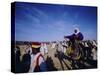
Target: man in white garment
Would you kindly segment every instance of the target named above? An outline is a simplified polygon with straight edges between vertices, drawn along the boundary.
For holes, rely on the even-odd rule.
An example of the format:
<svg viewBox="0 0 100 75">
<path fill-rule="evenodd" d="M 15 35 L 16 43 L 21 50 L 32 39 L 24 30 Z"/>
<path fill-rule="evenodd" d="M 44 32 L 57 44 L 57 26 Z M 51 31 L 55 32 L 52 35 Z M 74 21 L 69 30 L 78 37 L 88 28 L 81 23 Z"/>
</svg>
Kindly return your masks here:
<svg viewBox="0 0 100 75">
<path fill-rule="evenodd" d="M 51 49 L 54 49 L 56 45 L 55 43 L 52 43 Z"/>
<path fill-rule="evenodd" d="M 40 51 L 44 57 L 44 51 L 45 53 L 44 49 L 44 46 L 42 42 L 41 44 Z"/>
<path fill-rule="evenodd" d="M 92 50 L 92 54 L 91 54 L 93 58 L 93 60 L 97 60 L 97 51 L 94 47 Z"/>
<path fill-rule="evenodd" d="M 48 44 L 44 43 L 44 48 L 45 54 L 48 54 L 48 50 L 47 45 Z"/>
<path fill-rule="evenodd" d="M 68 46 L 64 40 L 62 44 L 63 48 L 63 53 L 67 53 L 66 52 Z"/>
<path fill-rule="evenodd" d="M 35 43 L 32 44 L 32 49 L 31 62 L 30 68 L 29 72 L 35 72 L 46 71 L 47 70 L 45 61 L 43 56 L 40 51 L 40 44 L 38 43 L 33 44 Z"/>
</svg>

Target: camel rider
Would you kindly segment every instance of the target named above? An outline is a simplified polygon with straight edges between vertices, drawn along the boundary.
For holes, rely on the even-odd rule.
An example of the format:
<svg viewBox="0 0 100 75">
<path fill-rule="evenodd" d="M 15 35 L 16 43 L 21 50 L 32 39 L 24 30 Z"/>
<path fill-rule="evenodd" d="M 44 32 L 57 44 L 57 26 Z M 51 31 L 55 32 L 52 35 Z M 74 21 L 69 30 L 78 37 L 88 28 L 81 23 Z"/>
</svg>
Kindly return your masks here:
<svg viewBox="0 0 100 75">
<path fill-rule="evenodd" d="M 75 27 L 74 32 L 72 35 L 68 36 L 64 36 L 65 40 L 66 38 L 70 40 L 69 42 L 70 42 L 69 52 L 67 53 L 71 54 L 69 53 L 74 54 L 72 53 L 76 54 L 79 53 L 79 45 L 80 41 L 82 41 L 84 37 L 82 33 L 81 33 L 77 27 L 76 29 Z"/>
<path fill-rule="evenodd" d="M 76 29 L 75 27 L 74 32 L 72 35 L 68 36 L 64 36 L 64 38 L 67 38 L 71 40 L 69 41 L 79 40 L 77 41 L 82 41 L 84 37 L 82 33 L 81 33 L 77 27 Z"/>
</svg>

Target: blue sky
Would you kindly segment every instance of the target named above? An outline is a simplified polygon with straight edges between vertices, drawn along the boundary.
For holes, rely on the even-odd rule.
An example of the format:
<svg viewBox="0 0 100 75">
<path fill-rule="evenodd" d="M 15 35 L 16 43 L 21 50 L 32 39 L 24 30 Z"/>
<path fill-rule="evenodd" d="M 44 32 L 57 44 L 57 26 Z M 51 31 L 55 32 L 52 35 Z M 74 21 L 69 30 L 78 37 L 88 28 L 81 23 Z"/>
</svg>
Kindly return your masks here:
<svg viewBox="0 0 100 75">
<path fill-rule="evenodd" d="M 69 35 L 73 33 L 74 27 L 78 27 L 83 34 L 84 35 L 84 39 L 91 39 L 89 40 L 95 39 L 96 41 L 97 37 L 97 8 L 95 7 L 78 6 L 61 5 L 47 4 L 43 4 L 29 3 L 25 3 L 19 2 L 15 4 L 15 27 L 16 25 L 15 32 L 16 32 L 15 35 L 17 41 L 59 41 L 65 39 L 63 38 L 65 35 Z"/>
</svg>

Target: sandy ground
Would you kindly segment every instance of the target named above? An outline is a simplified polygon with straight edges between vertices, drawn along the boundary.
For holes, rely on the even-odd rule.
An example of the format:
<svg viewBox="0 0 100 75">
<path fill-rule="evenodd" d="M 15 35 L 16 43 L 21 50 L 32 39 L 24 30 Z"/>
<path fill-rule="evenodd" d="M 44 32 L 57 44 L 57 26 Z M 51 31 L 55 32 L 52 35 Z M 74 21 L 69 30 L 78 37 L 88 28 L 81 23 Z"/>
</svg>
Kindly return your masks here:
<svg viewBox="0 0 100 75">
<path fill-rule="evenodd" d="M 48 48 L 49 50 L 48 55 L 52 58 L 55 68 L 57 68 L 57 70 L 67 70 L 69 66 L 70 70 L 71 68 L 71 63 L 67 60 L 64 59 L 62 60 L 55 56 L 56 52 L 56 48 L 51 49 L 49 45 Z M 68 66 L 68 67 L 67 68 L 67 66 Z"/>
</svg>

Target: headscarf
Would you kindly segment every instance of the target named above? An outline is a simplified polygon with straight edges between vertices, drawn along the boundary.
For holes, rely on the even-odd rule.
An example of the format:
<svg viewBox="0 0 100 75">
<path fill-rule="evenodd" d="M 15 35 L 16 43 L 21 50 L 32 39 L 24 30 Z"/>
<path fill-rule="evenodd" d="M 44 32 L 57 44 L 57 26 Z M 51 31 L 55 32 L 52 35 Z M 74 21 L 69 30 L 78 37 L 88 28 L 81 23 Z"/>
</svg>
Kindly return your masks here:
<svg viewBox="0 0 100 75">
<path fill-rule="evenodd" d="M 76 35 L 80 32 L 79 28 L 77 28 L 73 29 L 78 31 L 75 33 L 74 31 L 75 36 Z"/>
</svg>

